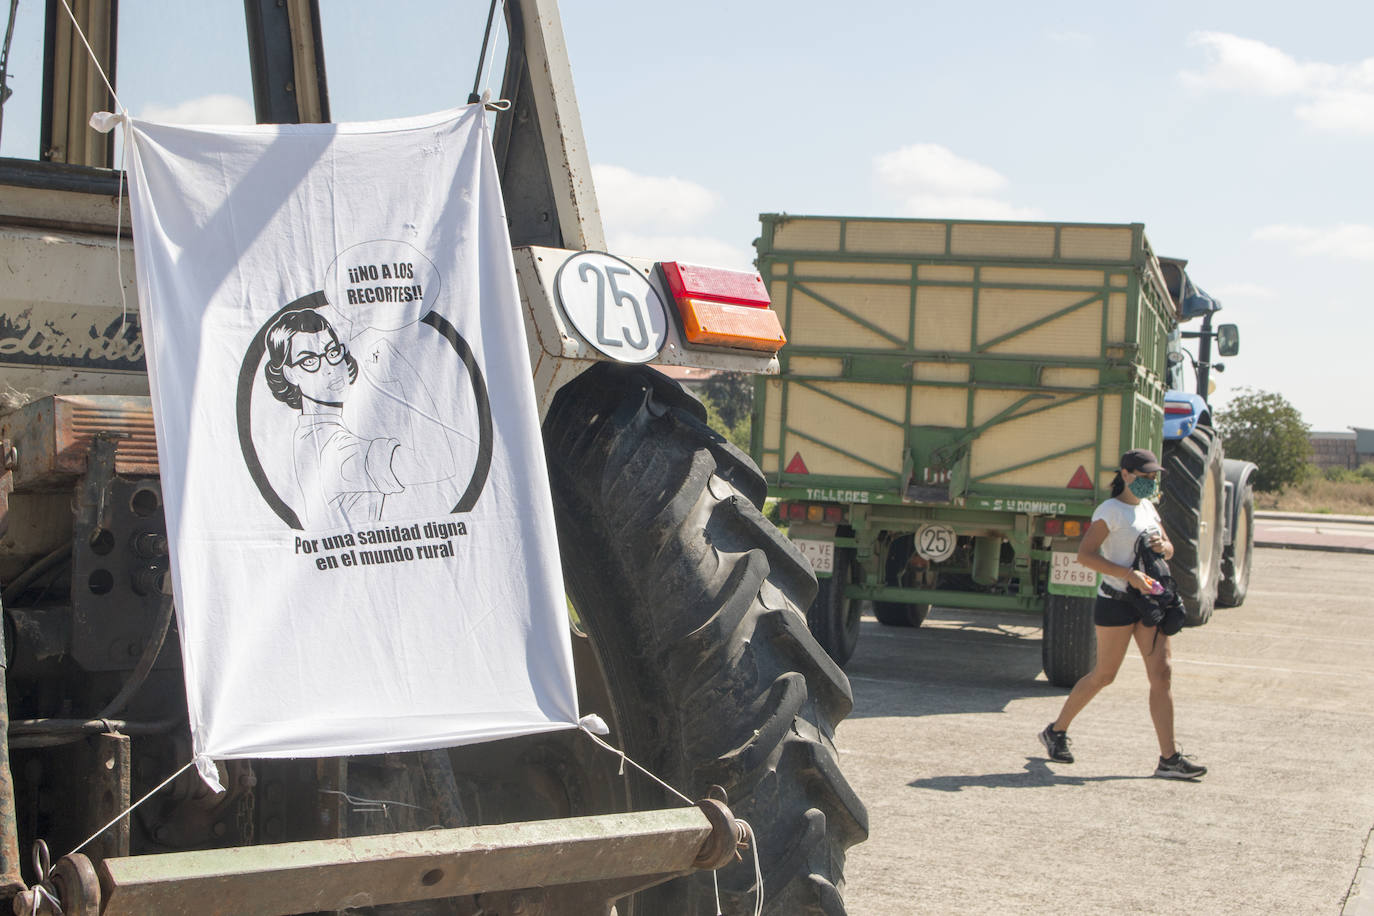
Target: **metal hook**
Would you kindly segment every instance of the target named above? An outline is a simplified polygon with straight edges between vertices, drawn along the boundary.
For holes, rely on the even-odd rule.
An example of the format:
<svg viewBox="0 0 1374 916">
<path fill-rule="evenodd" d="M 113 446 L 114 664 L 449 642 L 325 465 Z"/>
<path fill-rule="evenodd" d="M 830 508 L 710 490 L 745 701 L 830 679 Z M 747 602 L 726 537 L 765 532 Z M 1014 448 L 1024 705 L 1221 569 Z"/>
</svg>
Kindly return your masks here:
<svg viewBox="0 0 1374 916">
<path fill-rule="evenodd" d="M 50 853 L 45 841 L 40 838 L 35 841 L 33 852 L 33 863 L 40 881 L 47 881 L 50 875 L 51 869 Z"/>
</svg>

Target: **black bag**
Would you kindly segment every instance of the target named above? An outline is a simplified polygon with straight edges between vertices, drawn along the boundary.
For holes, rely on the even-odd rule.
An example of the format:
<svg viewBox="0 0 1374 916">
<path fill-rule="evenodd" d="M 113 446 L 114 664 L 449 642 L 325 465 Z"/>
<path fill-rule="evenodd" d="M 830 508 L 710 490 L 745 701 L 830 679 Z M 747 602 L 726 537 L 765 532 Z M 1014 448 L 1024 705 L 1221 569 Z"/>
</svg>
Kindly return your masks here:
<svg viewBox="0 0 1374 916">
<path fill-rule="evenodd" d="M 1154 553 L 1149 544 L 1149 533 L 1145 532 L 1138 537 L 1135 548 L 1135 558 L 1131 567 L 1161 584 L 1164 590 L 1158 595 L 1142 593 L 1129 586 L 1126 591 L 1129 600 L 1141 615 L 1142 622 L 1147 626 L 1156 627 L 1164 634 L 1170 636 L 1177 634 L 1183 628 L 1186 613 L 1167 563 L 1162 554 Z"/>
</svg>

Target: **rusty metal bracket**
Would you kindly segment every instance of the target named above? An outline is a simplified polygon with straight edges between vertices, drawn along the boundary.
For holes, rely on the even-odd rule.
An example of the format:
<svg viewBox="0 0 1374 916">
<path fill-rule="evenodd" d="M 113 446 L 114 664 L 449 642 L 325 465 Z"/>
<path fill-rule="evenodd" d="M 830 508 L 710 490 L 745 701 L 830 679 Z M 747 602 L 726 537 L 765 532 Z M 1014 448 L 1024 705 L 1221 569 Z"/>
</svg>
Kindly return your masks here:
<svg viewBox="0 0 1374 916">
<path fill-rule="evenodd" d="M 95 868 L 86 856 L 79 854 L 64 856 L 50 871 L 47 867 L 47 848 L 40 842 L 34 850 L 38 871 L 45 873 L 40 883 L 20 893 L 14 898 L 12 912 L 18 916 L 100 916 L 101 890 Z"/>
<path fill-rule="evenodd" d="M 697 806 L 706 816 L 712 827 L 712 832 L 703 843 L 694 862 L 696 869 L 715 870 L 737 859 L 736 850 L 746 839 L 744 827 L 733 816 L 730 810 L 723 801 L 710 797 L 697 801 Z"/>
<path fill-rule="evenodd" d="M 75 536 L 89 538 L 95 530 L 108 527 L 109 523 L 106 495 L 110 481 L 114 478 L 117 440 L 123 436 L 100 430 L 92 437 L 85 480 L 80 491 Z"/>
</svg>

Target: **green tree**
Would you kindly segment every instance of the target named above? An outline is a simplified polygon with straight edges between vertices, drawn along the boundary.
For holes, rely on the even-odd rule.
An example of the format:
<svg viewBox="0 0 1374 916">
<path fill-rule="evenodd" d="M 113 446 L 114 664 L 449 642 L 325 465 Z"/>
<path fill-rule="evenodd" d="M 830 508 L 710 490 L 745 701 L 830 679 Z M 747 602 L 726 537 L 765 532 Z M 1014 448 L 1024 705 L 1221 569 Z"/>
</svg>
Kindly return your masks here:
<svg viewBox="0 0 1374 916">
<path fill-rule="evenodd" d="M 733 428 L 743 422 L 747 425 L 751 415 L 755 380 L 753 374 L 742 372 L 719 371 L 702 382 L 699 387 L 699 392 L 708 396 L 718 411 L 721 418 L 728 427 Z"/>
<path fill-rule="evenodd" d="M 706 409 L 708 425 L 741 450 L 748 453 L 750 446 L 751 417 L 748 412 L 738 416 L 737 422 L 732 423 L 726 422 L 724 413 L 715 399 L 703 388 L 699 388 L 696 393 L 698 398 Z"/>
<path fill-rule="evenodd" d="M 1226 457 L 1254 462 L 1259 469 L 1254 478 L 1255 489 L 1265 491 L 1275 491 L 1302 480 L 1310 454 L 1309 427 L 1295 407 L 1279 394 L 1241 387 L 1238 394 L 1216 416 L 1216 426 L 1223 439 Z"/>
</svg>

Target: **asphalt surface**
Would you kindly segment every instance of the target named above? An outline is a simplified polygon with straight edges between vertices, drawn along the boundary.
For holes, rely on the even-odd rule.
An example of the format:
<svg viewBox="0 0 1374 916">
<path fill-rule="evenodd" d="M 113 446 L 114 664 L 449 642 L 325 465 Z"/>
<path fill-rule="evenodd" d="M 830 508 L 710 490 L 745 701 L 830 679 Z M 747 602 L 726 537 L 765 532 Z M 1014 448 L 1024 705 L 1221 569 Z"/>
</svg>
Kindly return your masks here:
<svg viewBox="0 0 1374 916">
<path fill-rule="evenodd" d="M 1272 512 L 1257 512 L 1255 520 L 1255 541 L 1257 546 L 1374 554 L 1374 517 Z"/>
<path fill-rule="evenodd" d="M 871 812 L 871 839 L 850 851 L 845 898 L 855 916 L 907 916 L 914 913 L 1254 913 L 1374 915 L 1374 862 L 1361 867 L 1374 823 L 1374 609 L 1364 583 L 1374 577 L 1374 558 L 1360 553 L 1257 549 L 1250 594 L 1242 608 L 1218 610 L 1209 624 L 1174 637 L 1174 690 L 1179 744 L 1212 771 L 1198 783 L 1153 779 L 1157 748 L 1147 709 L 1147 685 L 1140 654 L 1132 648 L 1115 682 L 1092 702 L 1071 727 L 1076 764 L 1051 764 L 1035 736 L 1057 713 L 1067 690 L 1050 686 L 1040 672 L 1039 621 L 1011 613 L 936 609 L 920 630 L 887 628 L 867 618 L 849 671 L 856 707 L 838 731 L 842 767 Z"/>
</svg>

